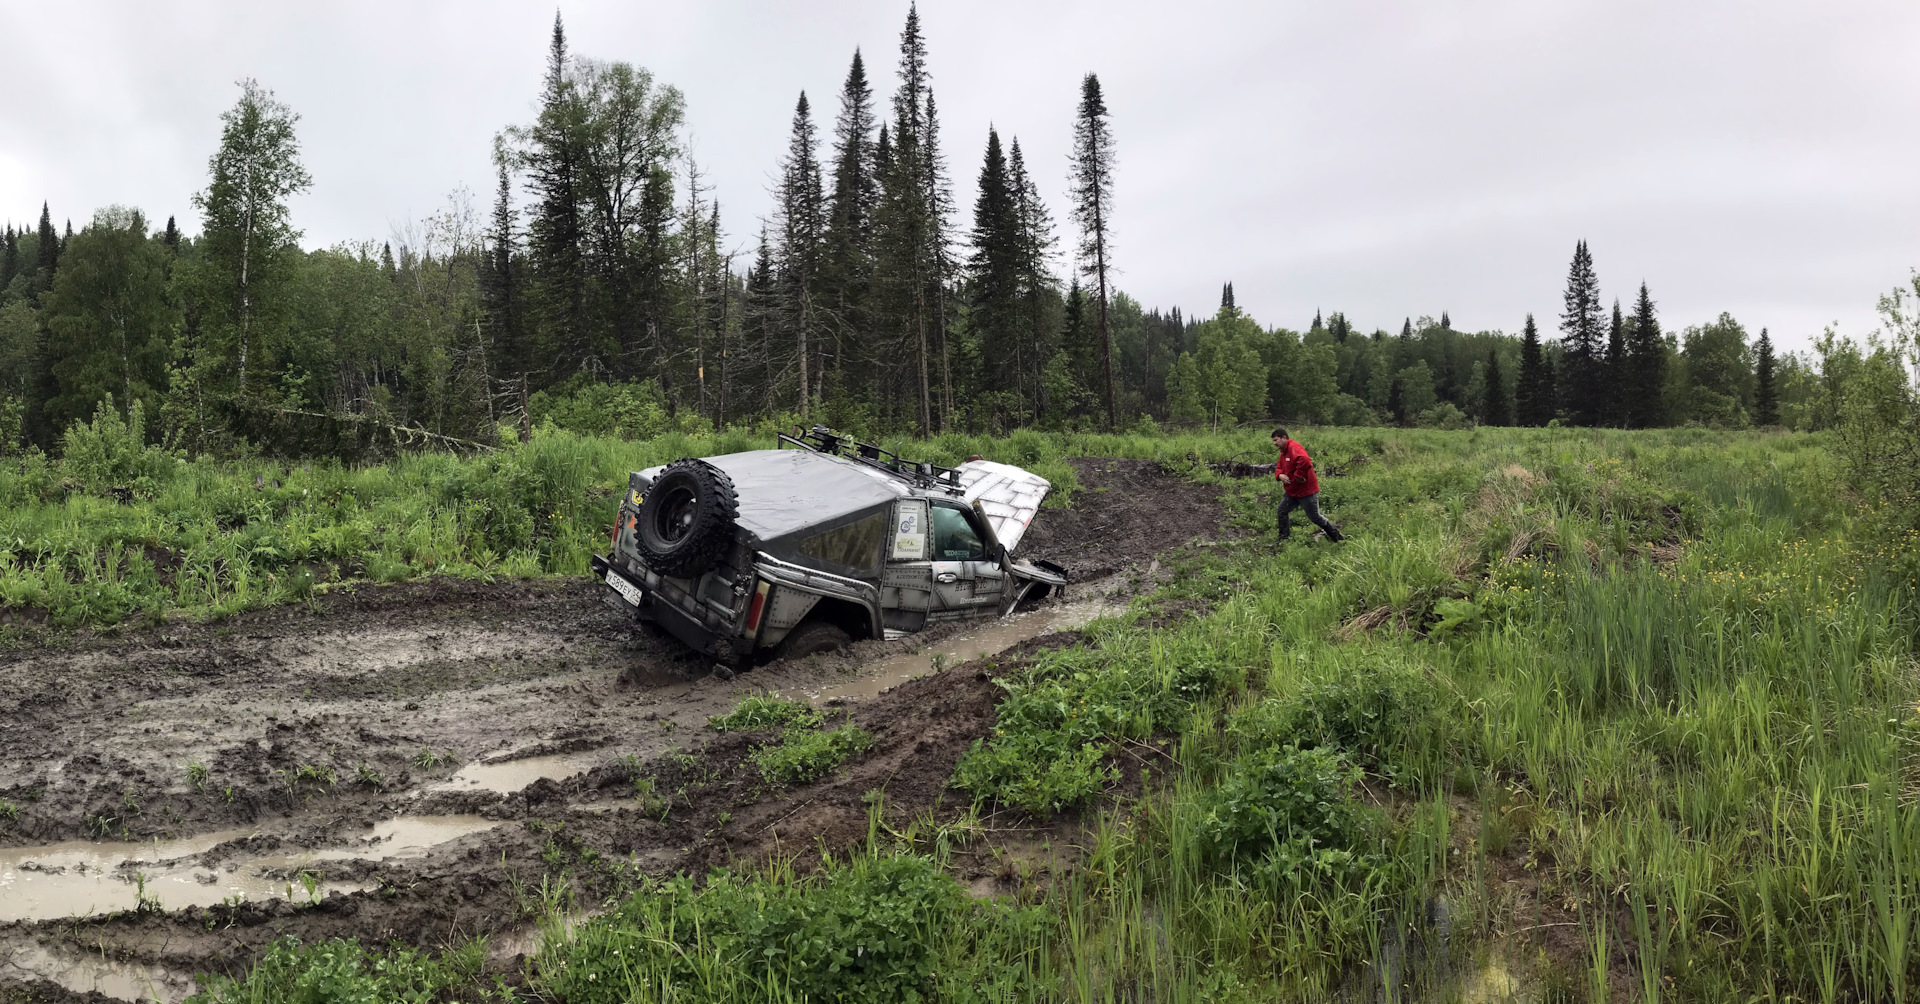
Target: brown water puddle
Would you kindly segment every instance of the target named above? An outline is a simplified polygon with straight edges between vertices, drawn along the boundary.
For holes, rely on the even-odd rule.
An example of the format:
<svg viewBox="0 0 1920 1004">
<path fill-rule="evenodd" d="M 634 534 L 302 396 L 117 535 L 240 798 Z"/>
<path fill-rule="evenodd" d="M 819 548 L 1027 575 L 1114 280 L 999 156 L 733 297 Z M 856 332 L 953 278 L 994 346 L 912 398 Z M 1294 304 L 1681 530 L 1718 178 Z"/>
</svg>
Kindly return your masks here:
<svg viewBox="0 0 1920 1004">
<path fill-rule="evenodd" d="M 867 665 L 852 679 L 836 683 L 790 688 L 814 704 L 866 700 L 908 680 L 931 674 L 941 669 L 999 653 L 1019 643 L 1047 633 L 1077 629 L 1098 618 L 1126 610 L 1126 599 L 1112 596 L 1117 579 L 1089 585 L 1086 597 L 982 623 L 968 631 L 930 643 L 919 651 L 896 656 Z"/>
<path fill-rule="evenodd" d="M 585 772 L 595 764 L 589 754 L 573 753 L 539 756 L 502 762 L 472 763 L 463 767 L 446 781 L 434 786 L 435 791 L 469 791 L 482 790 L 505 794 L 515 793 L 541 779 L 563 780 Z"/>
<path fill-rule="evenodd" d="M 96 955 L 72 956 L 56 953 L 37 944 L 14 947 L 0 965 L 0 977 L 21 981 L 45 979 L 80 995 L 94 990 L 105 996 L 121 1000 L 173 1004 L 190 995 L 196 988 L 192 976 L 159 967 L 108 960 Z"/>
<path fill-rule="evenodd" d="M 216 868 L 202 867 L 194 859 L 224 842 L 249 836 L 250 830 L 227 830 L 179 840 L 142 843 L 95 843 L 78 841 L 0 850 L 0 922 L 63 919 L 138 909 L 143 899 L 166 911 L 240 901 L 254 902 L 282 898 L 300 902 L 323 898 L 332 891 L 349 892 L 367 887 L 358 883 L 329 882 L 313 865 L 334 860 L 384 860 L 418 855 L 439 844 L 501 824 L 476 816 L 403 817 L 377 824 L 358 845 L 235 859 Z M 308 873 L 291 879 L 264 875 L 267 870 Z"/>
</svg>

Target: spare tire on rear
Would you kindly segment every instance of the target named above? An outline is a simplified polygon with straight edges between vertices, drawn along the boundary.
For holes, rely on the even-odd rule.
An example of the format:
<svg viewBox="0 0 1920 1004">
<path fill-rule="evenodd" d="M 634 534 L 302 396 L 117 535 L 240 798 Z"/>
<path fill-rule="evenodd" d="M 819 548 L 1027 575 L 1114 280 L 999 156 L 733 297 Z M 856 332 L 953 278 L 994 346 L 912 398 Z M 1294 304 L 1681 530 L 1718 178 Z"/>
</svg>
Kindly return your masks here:
<svg viewBox="0 0 1920 1004">
<path fill-rule="evenodd" d="M 635 537 L 638 552 L 647 565 L 660 575 L 691 578 L 707 570 L 732 545 L 737 507 L 736 489 L 725 471 L 705 461 L 688 457 L 667 465 L 648 490 L 636 516 Z"/>
</svg>

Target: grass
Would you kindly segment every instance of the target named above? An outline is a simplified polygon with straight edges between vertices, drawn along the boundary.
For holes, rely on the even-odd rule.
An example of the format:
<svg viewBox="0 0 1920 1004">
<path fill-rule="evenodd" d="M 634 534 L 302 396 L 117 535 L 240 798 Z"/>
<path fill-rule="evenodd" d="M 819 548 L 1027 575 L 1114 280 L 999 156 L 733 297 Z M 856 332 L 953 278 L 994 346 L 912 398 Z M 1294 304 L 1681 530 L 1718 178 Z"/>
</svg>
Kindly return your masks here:
<svg viewBox="0 0 1920 1004">
<path fill-rule="evenodd" d="M 1301 436 L 1326 467 L 1324 508 L 1353 538 L 1337 548 L 1301 538 L 1275 553 L 1271 482 L 1221 480 L 1192 463 L 1264 448 L 1264 429 L 1202 437 L 1019 436 L 890 446 L 938 460 L 974 453 L 1054 469 L 1072 454 L 1151 457 L 1219 485 L 1234 524 L 1257 536 L 1188 558 L 1154 600 L 1087 628 L 1093 645 L 1050 652 L 1008 680 L 996 728 L 963 759 L 954 782 L 983 805 L 1078 818 L 1091 828 L 1078 867 L 1013 902 L 966 900 L 942 873 L 945 827 L 801 874 L 788 869 L 646 884 L 604 917 L 550 931 L 522 992 L 583 1000 L 1262 1000 L 1426 993 L 1441 999 L 1514 977 L 1524 994 L 1554 1000 L 1913 1000 L 1920 978 L 1920 725 L 1916 544 L 1849 503 L 1844 473 L 1820 436 L 1705 432 L 1311 430 Z M 645 447 L 549 437 L 510 464 L 533 466 L 542 450 L 584 458 L 579 493 L 608 482 L 643 449 L 715 453 L 720 439 Z M 585 504 L 535 550 L 501 550 L 530 570 L 568 574 L 601 539 Z M 486 464 L 419 458 L 407 472 L 337 472 L 412 486 Z M 788 728 L 774 752 L 834 742 L 810 722 L 754 718 L 751 728 Z M 478 536 L 456 519 L 445 554 L 467 575 Z M 863 967 L 868 945 L 886 948 L 884 975 Z"/>
</svg>

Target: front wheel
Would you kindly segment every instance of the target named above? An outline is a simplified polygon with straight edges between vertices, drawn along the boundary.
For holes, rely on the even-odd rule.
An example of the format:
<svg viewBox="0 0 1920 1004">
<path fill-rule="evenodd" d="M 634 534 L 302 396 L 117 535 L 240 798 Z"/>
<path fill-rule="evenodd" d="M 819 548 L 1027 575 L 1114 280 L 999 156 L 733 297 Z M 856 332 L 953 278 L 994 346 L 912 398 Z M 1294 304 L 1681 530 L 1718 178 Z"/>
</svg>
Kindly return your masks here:
<svg viewBox="0 0 1920 1004">
<path fill-rule="evenodd" d="M 809 621 L 794 629 L 781 644 L 781 656 L 790 659 L 839 651 L 847 647 L 851 640 L 848 634 L 839 626 L 823 621 Z"/>
</svg>

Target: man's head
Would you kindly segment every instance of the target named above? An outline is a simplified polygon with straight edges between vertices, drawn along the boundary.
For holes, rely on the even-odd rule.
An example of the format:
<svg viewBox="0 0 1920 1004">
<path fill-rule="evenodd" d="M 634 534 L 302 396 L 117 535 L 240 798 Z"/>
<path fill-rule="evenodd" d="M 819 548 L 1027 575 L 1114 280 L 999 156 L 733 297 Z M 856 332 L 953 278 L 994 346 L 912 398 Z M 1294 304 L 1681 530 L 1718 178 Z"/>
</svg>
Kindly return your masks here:
<svg viewBox="0 0 1920 1004">
<path fill-rule="evenodd" d="M 1275 428 L 1272 434 L 1272 440 L 1276 448 L 1282 447 L 1290 438 L 1285 428 Z"/>
</svg>

